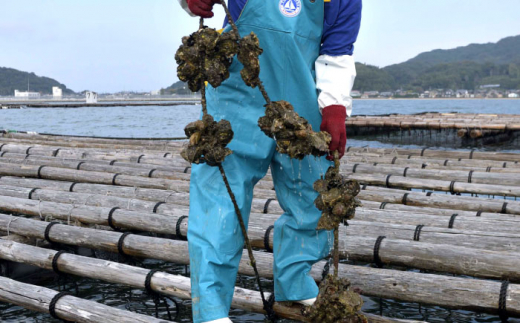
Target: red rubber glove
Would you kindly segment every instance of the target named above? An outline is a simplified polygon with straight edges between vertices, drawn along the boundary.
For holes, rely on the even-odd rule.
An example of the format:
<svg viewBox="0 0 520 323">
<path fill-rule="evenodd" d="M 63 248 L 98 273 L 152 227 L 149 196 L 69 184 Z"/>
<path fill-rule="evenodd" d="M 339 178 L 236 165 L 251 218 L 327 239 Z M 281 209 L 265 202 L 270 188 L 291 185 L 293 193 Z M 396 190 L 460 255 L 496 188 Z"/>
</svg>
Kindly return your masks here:
<svg viewBox="0 0 520 323">
<path fill-rule="evenodd" d="M 220 3 L 220 0 L 187 0 L 188 7 L 193 14 L 197 16 L 199 16 L 203 18 L 210 18 L 214 16 L 213 9 L 213 5 L 216 3 Z"/>
<path fill-rule="evenodd" d="M 345 123 L 346 119 L 346 107 L 339 105 L 332 105 L 325 107 L 322 111 L 322 122 L 320 128 L 321 131 L 325 131 L 329 133 L 332 137 L 329 149 L 331 153 L 327 158 L 329 160 L 334 160 L 332 153 L 337 150 L 339 153 L 339 158 L 342 158 L 345 152 L 345 148 L 347 140 L 346 131 L 346 127 Z"/>
</svg>

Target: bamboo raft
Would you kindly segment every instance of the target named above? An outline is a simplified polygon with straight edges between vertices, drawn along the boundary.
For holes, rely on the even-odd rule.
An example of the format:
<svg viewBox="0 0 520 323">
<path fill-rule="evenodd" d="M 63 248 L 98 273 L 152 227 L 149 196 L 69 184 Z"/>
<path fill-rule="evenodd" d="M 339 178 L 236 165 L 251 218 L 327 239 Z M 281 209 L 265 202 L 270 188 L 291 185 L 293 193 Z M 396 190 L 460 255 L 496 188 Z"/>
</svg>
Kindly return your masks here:
<svg viewBox="0 0 520 323">
<path fill-rule="evenodd" d="M 421 113 L 413 115 L 403 115 L 397 114 L 374 116 L 355 116 L 347 119 L 347 129 L 350 136 L 365 136 L 374 137 L 383 142 L 412 144 L 452 146 L 479 146 L 502 143 L 510 143 L 514 147 L 520 147 L 518 140 L 520 136 L 520 115 L 492 114 L 441 113 Z"/>
<path fill-rule="evenodd" d="M 372 149 L 349 147 L 341 170 L 346 177 L 358 180 L 363 188 L 359 196 L 363 204 L 349 225 L 340 229 L 340 256 L 345 260 L 340 266 L 340 276 L 347 278 L 367 296 L 495 315 L 520 317 L 520 201 L 520 154 L 471 151 L 445 151 L 426 149 Z M 109 260 L 58 252 L 61 246 L 73 246 L 144 259 L 150 258 L 181 265 L 189 264 L 186 236 L 188 223 L 190 166 L 178 155 L 183 142 L 54 136 L 25 133 L 6 133 L 0 136 L 0 237 L 0 261 L 29 265 L 61 273 L 116 283 L 183 300 L 190 299 L 189 278 Z M 255 188 L 248 232 L 256 249 L 255 256 L 262 277 L 272 279 L 272 224 L 283 211 L 276 199 L 270 173 Z M 125 322 L 125 316 L 109 310 L 96 303 L 65 296 L 53 304 L 58 317 L 84 322 L 99 322 L 99 315 L 107 322 Z M 56 292 L 2 278 L 0 300 L 46 313 Z M 263 314 L 263 305 L 258 291 L 236 287 L 232 307 Z M 276 303 L 274 309 L 280 317 L 304 322 L 299 306 Z M 329 265 L 325 260 L 315 265 L 310 274 L 319 282 Z M 238 273 L 248 276 L 255 275 L 244 252 Z M 370 322 L 407 322 L 402 320 L 370 315 Z M 142 322 L 154 322 L 155 318 L 143 316 Z M 19 297 L 18 290 L 23 290 L 25 297 Z M 70 308 L 79 302 L 82 307 Z"/>
</svg>

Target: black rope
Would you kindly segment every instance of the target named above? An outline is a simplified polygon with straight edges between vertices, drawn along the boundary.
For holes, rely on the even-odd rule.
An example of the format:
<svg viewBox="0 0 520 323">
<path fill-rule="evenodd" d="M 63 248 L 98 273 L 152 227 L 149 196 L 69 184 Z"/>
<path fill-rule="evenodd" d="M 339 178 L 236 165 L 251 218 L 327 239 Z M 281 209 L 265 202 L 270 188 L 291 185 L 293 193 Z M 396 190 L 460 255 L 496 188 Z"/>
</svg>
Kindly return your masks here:
<svg viewBox="0 0 520 323">
<path fill-rule="evenodd" d="M 377 166 L 379 164 L 376 162 L 372 164 L 374 165 L 372 166 Z"/>
<path fill-rule="evenodd" d="M 468 183 L 472 183 L 472 177 L 474 172 L 472 169 L 469 173 L 468 178 Z"/>
<path fill-rule="evenodd" d="M 267 251 L 272 252 L 273 252 L 273 250 L 270 245 L 270 234 L 273 229 L 274 229 L 274 225 L 272 225 L 267 228 L 267 229 L 264 236 L 264 247 Z"/>
<path fill-rule="evenodd" d="M 0 151 L 2 151 L 3 147 L 7 145 L 8 144 L 3 144 L 1 145 L 0 146 Z"/>
<path fill-rule="evenodd" d="M 403 175 L 403 177 L 406 177 L 407 176 L 407 172 L 409 168 L 410 167 L 406 167 L 404 170 Z"/>
<path fill-rule="evenodd" d="M 275 297 L 274 293 L 271 293 L 270 297 L 268 299 L 264 304 L 264 309 L 266 312 L 267 319 L 271 322 L 275 322 L 278 318 L 273 308 L 275 303 Z"/>
<path fill-rule="evenodd" d="M 38 188 L 34 188 L 29 192 L 28 197 L 28 199 L 32 199 L 32 195 L 37 189 L 38 191 Z"/>
<path fill-rule="evenodd" d="M 120 209 L 119 207 L 115 207 L 111 209 L 108 215 L 108 223 L 111 228 L 115 231 L 121 231 L 121 228 L 115 226 L 113 222 L 113 215 L 116 210 Z"/>
<path fill-rule="evenodd" d="M 407 205 L 407 200 L 409 193 L 405 193 L 403 197 L 402 202 L 403 205 Z"/>
<path fill-rule="evenodd" d="M 0 155 L 0 157 L 5 157 L 3 156 L 9 152 L 5 151 L 1 153 L 3 154 Z"/>
<path fill-rule="evenodd" d="M 505 202 L 502 207 L 501 212 L 501 214 L 507 214 L 507 208 L 508 204 L 509 203 Z"/>
<path fill-rule="evenodd" d="M 449 161 L 448 158 L 446 161 L 445 159 L 444 166 L 448 166 L 447 165 Z"/>
<path fill-rule="evenodd" d="M 38 179 L 41 179 L 41 170 L 46 166 L 44 165 L 43 165 L 39 167 L 37 173 Z"/>
<path fill-rule="evenodd" d="M 58 263 L 57 263 L 59 258 L 62 254 L 66 253 L 65 251 L 61 250 L 62 251 L 58 251 L 54 256 L 52 260 L 52 268 L 55 273 L 59 275 L 62 275 L 58 267 Z"/>
<path fill-rule="evenodd" d="M 373 259 L 375 264 L 378 268 L 382 268 L 383 266 L 383 264 L 380 259 L 379 254 L 380 247 L 382 240 L 386 238 L 386 236 L 379 236 L 376 241 L 375 246 L 374 244 Z"/>
<path fill-rule="evenodd" d="M 73 192 L 74 188 L 77 183 L 75 181 L 74 184 L 73 182 L 69 188 L 69 192 Z"/>
<path fill-rule="evenodd" d="M 473 155 L 476 149 L 472 149 L 469 156 L 469 159 L 473 159 Z"/>
<path fill-rule="evenodd" d="M 151 280 L 154 274 L 160 270 L 156 269 L 152 269 L 154 270 L 150 270 L 147 275 L 145 281 L 145 288 L 147 292 L 151 294 L 155 293 L 151 287 Z"/>
<path fill-rule="evenodd" d="M 395 164 L 395 163 L 398 158 L 399 157 L 394 157 L 391 164 Z"/>
<path fill-rule="evenodd" d="M 181 226 L 183 220 L 189 217 L 185 215 L 180 217 L 179 217 L 176 224 L 176 234 L 177 238 L 181 238 L 185 239 L 185 237 L 182 237 L 180 230 L 180 226 Z"/>
<path fill-rule="evenodd" d="M 157 213 L 159 206 L 160 206 L 162 205 L 167 203 L 163 202 L 159 202 L 154 206 L 153 211 L 153 213 Z"/>
<path fill-rule="evenodd" d="M 422 149 L 421 153 L 421 157 L 425 156 L 424 155 L 424 153 L 427 149 L 428 148 L 423 148 L 425 149 Z"/>
<path fill-rule="evenodd" d="M 422 230 L 424 226 L 425 225 L 417 225 L 414 233 L 414 237 L 413 240 L 416 241 L 420 241 L 420 235 Z"/>
<path fill-rule="evenodd" d="M 82 162 L 78 163 L 78 164 L 76 168 L 78 170 L 80 170 L 81 165 L 84 164 L 85 164 L 85 162 Z"/>
<path fill-rule="evenodd" d="M 44 232 L 44 239 L 50 243 L 54 243 L 53 242 L 50 238 L 50 231 L 53 226 L 57 224 L 59 224 L 59 222 L 50 222 L 47 226 Z"/>
<path fill-rule="evenodd" d="M 346 152 L 348 153 L 352 147 L 353 146 L 349 146 L 349 148 L 348 146 Z"/>
<path fill-rule="evenodd" d="M 432 197 L 430 196 L 434 193 L 432 192 L 427 192 L 426 195 L 428 197 Z"/>
<path fill-rule="evenodd" d="M 58 155 L 60 150 L 62 149 L 60 148 L 58 148 L 58 149 L 54 151 L 53 156 L 53 157 L 57 157 L 57 155 Z"/>
<path fill-rule="evenodd" d="M 26 151 L 26 155 L 29 155 L 30 150 L 34 147 L 29 147 Z"/>
<path fill-rule="evenodd" d="M 120 175 L 121 175 L 120 173 L 116 173 L 113 178 L 112 181 L 112 185 L 116 186 L 117 185 L 116 182 L 116 178 Z"/>
<path fill-rule="evenodd" d="M 429 164 L 423 163 L 422 165 L 422 169 L 425 169 L 428 165 Z"/>
<path fill-rule="evenodd" d="M 70 293 L 64 292 L 59 292 L 54 296 L 49 304 L 49 313 L 53 318 L 64 321 L 65 322 L 71 322 L 73 321 L 68 321 L 61 318 L 57 316 L 56 309 L 56 305 L 59 300 L 63 297 L 66 296 L 70 296 Z"/>
<path fill-rule="evenodd" d="M 362 190 L 366 190 L 367 188 L 367 184 L 365 184 L 362 186 Z"/>
<path fill-rule="evenodd" d="M 388 175 L 387 174 L 386 183 L 386 187 L 389 188 L 390 188 L 390 183 L 389 181 L 392 175 L 392 174 Z"/>
<path fill-rule="evenodd" d="M 109 165 L 112 166 L 118 161 L 116 160 L 112 160 Z"/>
<path fill-rule="evenodd" d="M 380 206 L 380 209 L 385 209 L 385 208 L 388 203 L 389 202 L 382 202 Z"/>
<path fill-rule="evenodd" d="M 499 303 L 498 310 L 499 316 L 502 322 L 507 322 L 509 317 L 507 310 L 507 292 L 509 285 L 509 281 L 503 281 L 501 285 L 499 297 Z"/>
<path fill-rule="evenodd" d="M 452 195 L 455 194 L 454 190 L 454 186 L 456 182 L 457 181 L 452 181 L 450 184 L 449 190 Z"/>
<path fill-rule="evenodd" d="M 127 236 L 131 234 L 131 232 L 124 232 L 120 237 L 117 244 L 118 253 L 122 256 L 126 256 L 123 249 L 124 240 Z"/>
<path fill-rule="evenodd" d="M 184 169 L 184 173 L 187 174 L 188 170 L 192 167 L 187 167 Z"/>
<path fill-rule="evenodd" d="M 486 172 L 491 172 L 492 167 L 487 167 Z"/>
<path fill-rule="evenodd" d="M 504 162 L 503 167 L 503 168 L 507 168 L 507 162 Z"/>
<path fill-rule="evenodd" d="M 171 155 L 171 153 L 165 153 L 163 156 L 163 158 L 165 158 L 169 155 Z"/>
<path fill-rule="evenodd" d="M 482 210 L 479 210 L 476 215 L 477 217 L 481 217 L 481 216 L 483 212 Z"/>
<path fill-rule="evenodd" d="M 146 155 L 140 155 L 137 160 L 137 163 L 141 163 L 140 162 L 142 158 L 143 157 Z"/>
<path fill-rule="evenodd" d="M 455 220 L 458 215 L 459 214 L 453 214 L 450 218 L 449 224 L 448 228 L 451 229 L 453 229 L 453 227 Z"/>
<path fill-rule="evenodd" d="M 153 173 L 158 169 L 153 169 L 149 172 L 148 177 L 151 178 L 152 178 Z"/>
<path fill-rule="evenodd" d="M 268 213 L 268 209 L 271 202 L 275 200 L 276 199 L 271 198 L 267 199 L 267 200 L 264 206 L 263 213 L 266 214 Z"/>
<path fill-rule="evenodd" d="M 356 163 L 353 167 L 353 173 L 356 173 L 356 170 L 359 165 L 359 164 Z"/>
<path fill-rule="evenodd" d="M 412 156 L 413 155 L 408 155 L 408 158 L 406 158 L 410 160 Z"/>
</svg>

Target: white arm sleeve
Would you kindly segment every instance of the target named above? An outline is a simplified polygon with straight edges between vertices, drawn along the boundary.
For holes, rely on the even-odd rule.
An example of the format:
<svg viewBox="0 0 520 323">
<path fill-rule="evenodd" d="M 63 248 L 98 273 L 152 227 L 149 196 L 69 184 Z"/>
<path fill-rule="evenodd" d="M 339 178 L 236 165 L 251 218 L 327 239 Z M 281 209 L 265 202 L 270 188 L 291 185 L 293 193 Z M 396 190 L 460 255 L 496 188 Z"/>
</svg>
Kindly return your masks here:
<svg viewBox="0 0 520 323">
<path fill-rule="evenodd" d="M 191 12 L 188 7 L 188 5 L 186 1 L 187 0 L 178 0 L 181 6 L 184 10 L 190 14 L 190 16 L 194 17 L 195 15 L 191 13 Z"/>
<path fill-rule="evenodd" d="M 338 56 L 320 55 L 315 64 L 316 74 L 316 82 L 319 93 L 318 101 L 320 110 L 330 105 L 341 105 L 346 107 L 347 115 L 350 116 L 352 112 L 352 100 L 351 93 L 356 75 L 356 68 L 353 56 L 347 55 Z"/>
</svg>

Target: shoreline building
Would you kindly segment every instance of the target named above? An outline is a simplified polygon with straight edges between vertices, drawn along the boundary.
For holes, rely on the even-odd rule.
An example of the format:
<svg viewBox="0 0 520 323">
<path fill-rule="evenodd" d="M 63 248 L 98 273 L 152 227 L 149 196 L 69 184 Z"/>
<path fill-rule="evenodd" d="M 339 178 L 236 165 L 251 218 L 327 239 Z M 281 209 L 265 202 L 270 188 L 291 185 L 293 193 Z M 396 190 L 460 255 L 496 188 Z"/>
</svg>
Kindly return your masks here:
<svg viewBox="0 0 520 323">
<path fill-rule="evenodd" d="M 61 99 L 63 95 L 63 92 L 61 88 L 57 87 L 52 87 L 53 98 L 57 99 Z"/>
<path fill-rule="evenodd" d="M 40 97 L 40 93 L 39 92 L 35 92 L 23 91 L 14 90 L 14 96 L 20 98 L 27 98 L 29 99 L 34 98 L 38 98 Z"/>
</svg>

